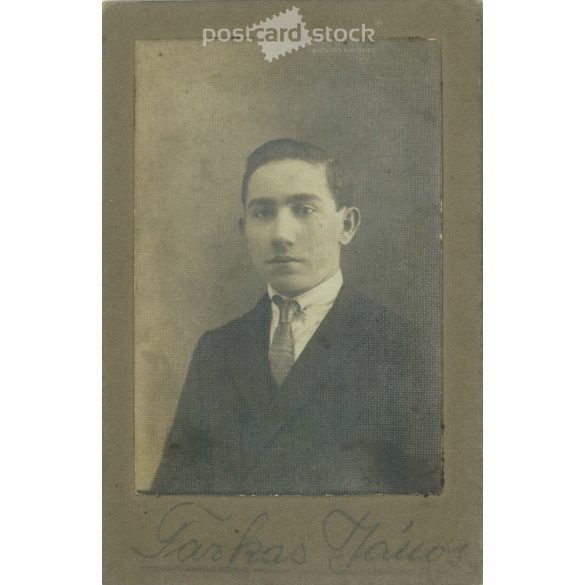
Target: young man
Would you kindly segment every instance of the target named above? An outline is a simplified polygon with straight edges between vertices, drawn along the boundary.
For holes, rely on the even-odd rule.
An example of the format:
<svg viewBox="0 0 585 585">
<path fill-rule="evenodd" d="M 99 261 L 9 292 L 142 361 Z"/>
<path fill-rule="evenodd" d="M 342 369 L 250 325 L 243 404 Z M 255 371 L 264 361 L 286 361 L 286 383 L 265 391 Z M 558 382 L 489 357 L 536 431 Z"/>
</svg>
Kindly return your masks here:
<svg viewBox="0 0 585 585">
<path fill-rule="evenodd" d="M 251 312 L 201 337 L 194 353 L 176 415 L 152 489 L 156 493 L 199 494 L 279 494 L 438 493 L 441 479 L 440 408 L 437 386 L 425 377 L 425 345 L 407 321 L 364 296 L 351 292 L 343 283 L 340 262 L 341 251 L 353 238 L 360 224 L 360 212 L 352 204 L 350 186 L 343 180 L 340 165 L 317 146 L 284 138 L 263 144 L 249 156 L 242 186 L 243 216 L 239 225 L 256 268 L 267 282 L 267 292 Z"/>
</svg>

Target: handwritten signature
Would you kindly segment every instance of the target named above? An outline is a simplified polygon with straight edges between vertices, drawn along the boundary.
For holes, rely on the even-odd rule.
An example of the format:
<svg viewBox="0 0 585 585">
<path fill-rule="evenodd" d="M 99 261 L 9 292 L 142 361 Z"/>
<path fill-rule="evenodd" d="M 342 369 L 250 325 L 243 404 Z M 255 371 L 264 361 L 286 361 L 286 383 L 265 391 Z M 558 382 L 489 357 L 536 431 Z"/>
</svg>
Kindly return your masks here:
<svg viewBox="0 0 585 585">
<path fill-rule="evenodd" d="M 226 568 L 237 567 L 253 567 L 260 570 L 278 566 L 297 567 L 308 563 L 312 548 L 325 546 L 328 558 L 328 570 L 334 574 L 343 574 L 360 563 L 372 564 L 393 562 L 420 563 L 446 563 L 455 567 L 463 560 L 468 546 L 467 542 L 454 545 L 431 543 L 416 537 L 415 523 L 412 521 L 394 531 L 390 537 L 380 536 L 383 529 L 380 522 L 375 521 L 369 511 L 359 516 L 354 516 L 342 509 L 333 509 L 324 516 L 321 523 L 320 541 L 288 542 L 274 542 L 265 534 L 277 525 L 268 512 L 259 513 L 246 522 L 239 525 L 231 514 L 226 516 L 192 502 L 182 502 L 171 507 L 163 516 L 157 527 L 154 544 L 150 550 L 141 550 L 132 546 L 134 553 L 145 559 L 169 561 L 183 565 L 194 564 Z M 200 534 L 201 520 L 205 520 L 205 532 Z"/>
<path fill-rule="evenodd" d="M 158 526 L 156 537 L 159 547 L 153 552 L 146 553 L 133 548 L 135 553 L 145 558 L 154 559 L 172 559 L 181 563 L 206 560 L 215 563 L 222 562 L 232 566 L 243 561 L 248 564 L 257 563 L 277 565 L 287 563 L 301 565 L 306 562 L 306 551 L 303 543 L 288 548 L 283 544 L 264 544 L 261 540 L 262 532 L 269 520 L 269 513 L 257 514 L 242 532 L 237 528 L 232 531 L 241 535 L 235 544 L 218 543 L 213 539 L 207 540 L 193 535 L 193 527 L 197 525 L 197 521 L 193 519 L 186 520 L 184 516 L 186 508 L 194 506 L 197 511 L 202 510 L 217 523 L 213 528 L 223 527 L 231 520 L 232 516 L 222 516 L 208 509 L 190 502 L 185 502 L 173 506 L 163 517 Z"/>
<path fill-rule="evenodd" d="M 329 568 L 334 574 L 343 574 L 357 562 L 374 563 L 396 561 L 435 563 L 442 560 L 455 567 L 463 558 L 464 552 L 469 547 L 466 543 L 453 547 L 443 545 L 426 543 L 409 536 L 414 526 L 414 522 L 410 521 L 399 533 L 400 538 L 393 540 L 381 539 L 376 536 L 381 526 L 379 522 L 370 521 L 371 512 L 367 512 L 357 519 L 343 510 L 335 509 L 326 514 L 322 524 L 322 536 L 330 551 Z"/>
</svg>

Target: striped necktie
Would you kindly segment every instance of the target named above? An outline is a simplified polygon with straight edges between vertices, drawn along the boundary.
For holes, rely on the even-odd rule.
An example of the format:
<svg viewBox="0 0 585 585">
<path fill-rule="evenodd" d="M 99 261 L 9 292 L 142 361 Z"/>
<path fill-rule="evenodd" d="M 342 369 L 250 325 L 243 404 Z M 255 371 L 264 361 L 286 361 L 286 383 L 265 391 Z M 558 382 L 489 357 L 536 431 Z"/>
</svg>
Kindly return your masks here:
<svg viewBox="0 0 585 585">
<path fill-rule="evenodd" d="M 279 323 L 273 337 L 269 353 L 269 358 L 272 374 L 279 387 L 283 383 L 294 363 L 294 341 L 292 331 L 292 320 L 300 308 L 299 304 L 293 300 L 286 300 L 276 294 L 272 299 L 279 309 Z"/>
</svg>

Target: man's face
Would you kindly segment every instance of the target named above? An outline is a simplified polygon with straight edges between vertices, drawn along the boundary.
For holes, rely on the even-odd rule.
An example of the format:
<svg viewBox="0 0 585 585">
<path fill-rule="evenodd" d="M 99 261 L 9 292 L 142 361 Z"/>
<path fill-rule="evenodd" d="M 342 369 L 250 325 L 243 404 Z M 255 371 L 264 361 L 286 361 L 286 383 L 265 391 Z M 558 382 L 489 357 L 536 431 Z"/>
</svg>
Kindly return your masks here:
<svg viewBox="0 0 585 585">
<path fill-rule="evenodd" d="M 336 209 L 336 203 L 328 185 L 325 164 L 316 164 L 294 159 L 268 162 L 256 170 L 250 178 L 242 228 L 254 265 L 276 291 L 286 296 L 294 296 L 311 289 L 334 274 L 339 268 L 341 246 L 349 242 L 355 229 L 348 229 L 348 208 Z"/>
</svg>

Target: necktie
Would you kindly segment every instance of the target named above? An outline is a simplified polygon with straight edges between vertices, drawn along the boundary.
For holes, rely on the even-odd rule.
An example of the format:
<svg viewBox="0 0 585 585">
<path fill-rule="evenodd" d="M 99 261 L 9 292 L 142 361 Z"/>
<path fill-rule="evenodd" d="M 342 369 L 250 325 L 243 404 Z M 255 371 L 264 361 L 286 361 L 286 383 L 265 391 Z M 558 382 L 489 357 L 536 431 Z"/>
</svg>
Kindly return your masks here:
<svg viewBox="0 0 585 585">
<path fill-rule="evenodd" d="M 269 358 L 272 374 L 279 387 L 283 383 L 294 363 L 294 341 L 292 333 L 292 320 L 295 315 L 300 309 L 299 304 L 293 300 L 286 300 L 276 294 L 272 299 L 279 309 L 279 323 L 273 337 L 269 353 Z"/>
</svg>

